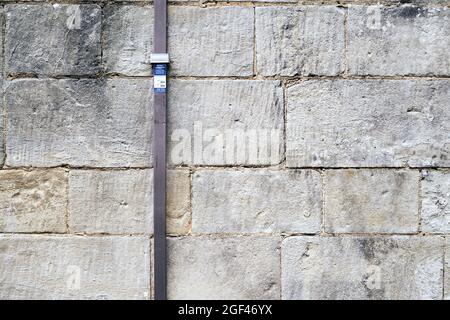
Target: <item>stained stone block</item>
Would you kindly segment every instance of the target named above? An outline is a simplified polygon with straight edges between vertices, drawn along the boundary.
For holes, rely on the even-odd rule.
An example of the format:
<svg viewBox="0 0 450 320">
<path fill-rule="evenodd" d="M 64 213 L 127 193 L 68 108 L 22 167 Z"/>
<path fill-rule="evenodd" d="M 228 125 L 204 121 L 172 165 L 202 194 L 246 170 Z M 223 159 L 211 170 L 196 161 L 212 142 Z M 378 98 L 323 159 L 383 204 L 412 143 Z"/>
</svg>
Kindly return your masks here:
<svg viewBox="0 0 450 320">
<path fill-rule="evenodd" d="M 80 5 L 52 4 L 31 5 L 13 4 L 5 7 L 6 20 L 5 41 L 5 62 L 6 73 L 11 75 L 28 74 L 49 75 L 53 76 L 62 75 L 90 75 L 99 73 L 101 69 L 101 9 L 98 5 L 84 4 Z"/>
<path fill-rule="evenodd" d="M 152 45 L 153 33 L 153 7 L 149 6 L 141 7 L 142 6 L 107 5 L 104 10 L 104 28 L 102 36 L 103 40 L 103 56 L 106 72 L 135 76 L 146 76 L 151 75 L 150 55 L 153 49 Z"/>
<path fill-rule="evenodd" d="M 282 246 L 282 275 L 283 299 L 331 299 L 335 300 L 358 299 L 442 299 L 443 282 L 442 278 L 444 239 L 439 237 L 427 237 L 393 236 L 391 237 L 292 237 L 285 240 Z"/>
<path fill-rule="evenodd" d="M 431 76 L 435 75 L 444 76 L 450 75 L 450 65 L 448 57 L 448 52 L 450 45 L 450 10 L 445 7 L 422 7 L 407 5 L 396 7 L 376 6 L 350 6 L 348 13 L 348 55 L 349 73 L 357 75 L 402 76 L 408 75 Z"/>
<path fill-rule="evenodd" d="M 446 80 L 316 80 L 301 82 L 287 89 L 287 166 L 292 167 L 402 167 L 450 166 L 450 161 L 450 120 L 450 109 L 447 104 L 450 99 L 450 81 Z"/>
<path fill-rule="evenodd" d="M 6 164 L 10 166 L 36 166 L 43 167 L 63 165 L 101 167 L 139 167 L 151 165 L 152 159 L 151 147 L 152 135 L 152 109 L 151 80 L 117 79 L 51 80 L 34 80 L 17 80 L 10 83 L 6 89 L 6 102 L 8 117 L 7 149 L 8 155 Z"/>
<path fill-rule="evenodd" d="M 423 232 L 436 233 L 446 233 L 450 232 L 450 173 L 446 171 L 436 171 L 425 171 L 425 177 L 422 183 L 422 207 L 421 214 L 422 222 L 421 224 Z"/>
<path fill-rule="evenodd" d="M 35 170 L 31 171 L 17 170 L 0 170 L 0 232 L 18 233 L 25 232 L 29 233 L 34 232 L 47 232 L 60 233 L 66 231 L 67 197 L 68 173 L 61 169 L 54 169 L 50 170 Z"/>
</svg>

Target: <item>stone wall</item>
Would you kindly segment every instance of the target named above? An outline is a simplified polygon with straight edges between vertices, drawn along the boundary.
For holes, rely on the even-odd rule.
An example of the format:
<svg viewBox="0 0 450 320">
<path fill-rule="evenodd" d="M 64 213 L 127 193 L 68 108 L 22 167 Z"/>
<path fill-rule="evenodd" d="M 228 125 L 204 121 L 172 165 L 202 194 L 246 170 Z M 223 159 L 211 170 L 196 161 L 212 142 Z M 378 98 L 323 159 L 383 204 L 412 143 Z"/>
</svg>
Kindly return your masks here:
<svg viewBox="0 0 450 320">
<path fill-rule="evenodd" d="M 169 50 L 172 62 L 168 104 L 168 173 L 169 298 L 282 299 L 450 299 L 450 203 L 450 2 L 446 0 L 413 0 L 408 5 L 394 0 L 301 1 L 281 0 L 193 2 L 180 0 L 169 3 Z M 97 0 L 56 2 L 2 0 L 0 12 L 2 102 L 0 152 L 0 299 L 152 299 L 152 76 L 149 62 L 153 35 L 153 8 L 151 2 Z"/>
</svg>

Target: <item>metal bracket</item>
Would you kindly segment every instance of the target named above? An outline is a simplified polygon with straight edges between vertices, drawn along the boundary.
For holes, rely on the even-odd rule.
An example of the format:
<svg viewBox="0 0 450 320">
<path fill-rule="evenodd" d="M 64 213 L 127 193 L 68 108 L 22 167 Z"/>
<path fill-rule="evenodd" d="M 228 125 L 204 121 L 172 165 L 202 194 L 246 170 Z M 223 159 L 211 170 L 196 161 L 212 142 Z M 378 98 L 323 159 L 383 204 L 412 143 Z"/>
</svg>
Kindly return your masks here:
<svg viewBox="0 0 450 320">
<path fill-rule="evenodd" d="M 167 53 L 152 53 L 150 59 L 150 63 L 153 64 L 166 64 L 170 63 L 169 54 Z"/>
</svg>

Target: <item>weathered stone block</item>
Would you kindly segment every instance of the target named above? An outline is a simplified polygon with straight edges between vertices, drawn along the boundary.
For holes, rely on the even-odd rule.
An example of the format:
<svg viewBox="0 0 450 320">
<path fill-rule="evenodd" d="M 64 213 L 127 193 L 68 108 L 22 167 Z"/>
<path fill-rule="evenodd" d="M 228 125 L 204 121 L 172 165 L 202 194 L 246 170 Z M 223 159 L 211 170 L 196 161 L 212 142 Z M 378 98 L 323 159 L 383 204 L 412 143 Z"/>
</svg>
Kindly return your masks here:
<svg viewBox="0 0 450 320">
<path fill-rule="evenodd" d="M 270 233 L 279 232 L 315 233 L 320 231 L 321 224 L 322 198 L 321 178 L 318 172 L 310 170 L 298 171 L 299 170 L 277 171 L 261 169 L 263 170 L 242 170 L 238 171 L 224 170 L 200 170 L 195 173 L 193 179 L 193 233 L 229 233 L 266 232 Z"/>
<path fill-rule="evenodd" d="M 225 7 L 217 8 L 181 7 L 169 7 L 169 24 L 168 37 L 171 62 L 170 74 L 181 76 L 248 76 L 253 74 L 253 8 Z M 105 8 L 105 29 L 103 35 L 105 64 L 107 72 L 138 76 L 151 76 L 150 55 L 152 51 L 153 7 L 149 6 L 144 7 L 111 5 Z"/>
<path fill-rule="evenodd" d="M 29 5 L 6 5 L 6 24 L 5 47 L 6 74 L 29 74 L 62 75 L 88 75 L 98 73 L 101 69 L 101 43 L 100 39 L 101 29 L 101 8 L 96 5 L 63 5 L 57 4 Z"/>
<path fill-rule="evenodd" d="M 5 299 L 133 299 L 148 299 L 150 295 L 150 240 L 143 237 L 93 237 L 12 235 L 8 236 L 2 235 L 0 239 L 0 298 Z"/>
<path fill-rule="evenodd" d="M 344 71 L 343 59 L 345 46 L 344 41 L 344 10 L 333 6 L 306 6 L 302 7 L 256 7 L 256 59 L 258 72 L 266 76 L 280 75 L 284 76 L 307 75 L 337 75 Z"/>
<path fill-rule="evenodd" d="M 329 170 L 325 172 L 324 192 L 325 200 L 325 231 L 332 233 L 413 233 L 418 231 L 418 208 L 419 172 L 403 170 L 399 171 L 379 169 L 367 170 Z"/>
<path fill-rule="evenodd" d="M 443 281 L 442 277 L 444 241 L 439 237 L 420 237 L 394 236 L 387 237 L 292 237 L 285 240 L 282 245 L 282 285 L 283 299 L 432 299 L 442 299 Z"/>
<path fill-rule="evenodd" d="M 187 238 L 169 239 L 168 288 L 169 299 L 280 299 L 280 270 L 279 239 L 272 237 L 238 237 L 232 238 L 188 237 Z"/>
<path fill-rule="evenodd" d="M 253 74 L 253 46 L 254 32 L 253 27 L 254 15 L 253 8 L 247 7 L 231 7 L 209 8 L 187 7 L 170 7 L 169 12 L 169 26 L 168 30 L 169 40 L 169 51 L 172 59 L 171 68 L 171 74 L 189 76 L 249 76 Z"/>
<path fill-rule="evenodd" d="M 151 75 L 150 55 L 152 51 L 153 25 L 153 7 L 149 6 L 131 6 L 107 5 L 104 10 L 104 28 L 102 36 L 103 38 L 103 56 L 106 72 L 119 73 L 127 75 L 140 76 Z"/>
<path fill-rule="evenodd" d="M 74 232 L 123 234 L 128 233 L 150 233 L 153 228 L 153 202 L 151 196 L 152 192 L 152 175 L 150 170 L 131 170 L 109 171 L 85 170 L 72 170 L 70 174 L 69 203 L 69 228 Z"/>
<path fill-rule="evenodd" d="M 422 231 L 432 233 L 446 233 L 450 232 L 450 172 L 432 171 L 426 171 L 424 180 L 422 182 L 422 209 L 421 213 L 422 223 Z"/>
<path fill-rule="evenodd" d="M 10 166 L 53 166 L 66 164 L 74 166 L 93 166 L 110 167 L 147 166 L 151 164 L 152 116 L 151 81 L 125 79 L 91 80 L 19 80 L 11 82 L 6 89 L 6 102 L 8 117 L 7 150 L 8 155 L 6 163 Z"/>
<path fill-rule="evenodd" d="M 74 170 L 70 171 L 69 186 L 69 226 L 71 231 L 78 233 L 136 234 L 149 234 L 153 232 L 153 178 L 152 169 L 147 170 L 119 170 L 109 171 L 87 170 Z M 170 234 L 187 234 L 190 229 L 190 179 L 188 170 L 169 170 L 167 176 L 167 229 Z"/>
<path fill-rule="evenodd" d="M 450 65 L 448 57 L 448 52 L 450 45 L 450 10 L 444 7 L 420 7 L 406 5 L 398 7 L 370 6 L 350 6 L 348 13 L 348 62 L 350 74 L 391 76 L 404 75 L 450 75 Z"/>
<path fill-rule="evenodd" d="M 191 178 L 188 170 L 169 170 L 167 176 L 167 191 L 166 189 L 167 197 L 167 217 L 166 221 L 167 225 L 167 232 L 170 234 L 175 234 L 184 235 L 189 233 L 191 229 Z"/>
<path fill-rule="evenodd" d="M 450 132 L 450 110 L 447 105 L 450 100 L 450 81 L 446 80 L 319 80 L 302 82 L 287 89 L 287 165 L 291 167 L 357 167 L 450 166 L 450 136 L 446 133 Z"/>
<path fill-rule="evenodd" d="M 12 170 L 0 170 L 0 232 L 18 233 L 23 232 L 52 232 L 57 233 L 66 231 L 67 191 L 67 173 L 63 170 L 58 169 L 49 171 L 38 170 L 34 171 Z"/>
<path fill-rule="evenodd" d="M 258 165 L 263 164 L 277 164 L 281 162 L 283 157 L 283 130 L 284 126 L 283 93 L 279 81 L 237 80 L 199 80 L 195 81 L 187 80 L 175 80 L 170 82 L 170 90 L 168 106 L 168 119 L 169 161 L 173 164 L 237 165 L 242 164 Z"/>
</svg>

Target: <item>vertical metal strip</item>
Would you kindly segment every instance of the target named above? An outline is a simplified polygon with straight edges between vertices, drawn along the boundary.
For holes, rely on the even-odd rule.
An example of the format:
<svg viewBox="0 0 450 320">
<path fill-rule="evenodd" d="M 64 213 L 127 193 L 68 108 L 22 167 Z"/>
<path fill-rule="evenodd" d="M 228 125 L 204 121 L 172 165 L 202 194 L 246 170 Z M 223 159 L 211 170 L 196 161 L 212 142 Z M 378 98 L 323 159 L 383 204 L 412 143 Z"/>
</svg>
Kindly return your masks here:
<svg viewBox="0 0 450 320">
<path fill-rule="evenodd" d="M 154 3 L 154 53 L 167 53 L 167 0 L 155 0 Z"/>
<path fill-rule="evenodd" d="M 154 133 L 153 137 L 154 141 L 154 238 L 154 298 L 157 300 L 165 300 L 167 297 L 167 276 L 166 265 L 167 261 L 166 244 L 166 105 L 167 103 L 166 90 L 159 92 L 154 91 Z M 167 53 L 167 0 L 154 0 L 154 53 Z"/>
</svg>

